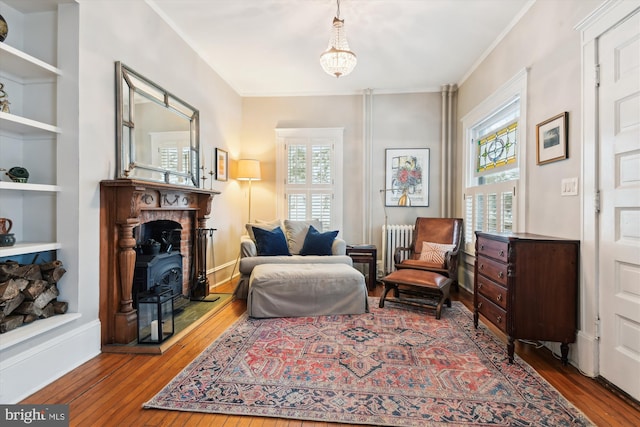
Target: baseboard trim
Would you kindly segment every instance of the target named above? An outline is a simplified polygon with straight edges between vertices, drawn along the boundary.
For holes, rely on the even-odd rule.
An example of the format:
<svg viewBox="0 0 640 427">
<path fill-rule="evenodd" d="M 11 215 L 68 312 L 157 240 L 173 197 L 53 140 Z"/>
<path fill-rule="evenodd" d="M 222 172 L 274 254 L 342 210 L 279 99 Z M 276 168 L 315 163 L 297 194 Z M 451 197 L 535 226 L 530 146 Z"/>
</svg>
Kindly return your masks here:
<svg viewBox="0 0 640 427">
<path fill-rule="evenodd" d="M 12 404 L 17 403 L 94 357 L 100 353 L 100 322 L 95 320 L 55 338 L 35 346 L 28 351 L 7 359 L 0 361 L 0 402 Z"/>
<path fill-rule="evenodd" d="M 599 342 L 595 337 L 582 331 L 578 331 L 576 344 L 577 350 L 577 368 L 585 375 L 591 377 L 596 377 L 599 373 L 599 363 L 598 356 Z"/>
</svg>

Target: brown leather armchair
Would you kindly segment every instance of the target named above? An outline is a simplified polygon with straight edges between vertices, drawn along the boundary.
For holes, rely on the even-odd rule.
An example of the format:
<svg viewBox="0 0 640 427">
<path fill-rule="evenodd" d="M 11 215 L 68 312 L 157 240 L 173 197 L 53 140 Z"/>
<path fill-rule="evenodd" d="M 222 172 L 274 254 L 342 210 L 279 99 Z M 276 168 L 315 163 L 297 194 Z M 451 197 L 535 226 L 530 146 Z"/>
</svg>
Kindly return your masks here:
<svg viewBox="0 0 640 427">
<path fill-rule="evenodd" d="M 435 272 L 452 279 L 452 283 L 455 289 L 458 289 L 458 274 L 459 254 L 463 240 L 463 220 L 459 218 L 437 218 L 417 217 L 411 247 L 397 247 L 394 252 L 394 261 L 396 269 L 411 269 Z"/>
</svg>

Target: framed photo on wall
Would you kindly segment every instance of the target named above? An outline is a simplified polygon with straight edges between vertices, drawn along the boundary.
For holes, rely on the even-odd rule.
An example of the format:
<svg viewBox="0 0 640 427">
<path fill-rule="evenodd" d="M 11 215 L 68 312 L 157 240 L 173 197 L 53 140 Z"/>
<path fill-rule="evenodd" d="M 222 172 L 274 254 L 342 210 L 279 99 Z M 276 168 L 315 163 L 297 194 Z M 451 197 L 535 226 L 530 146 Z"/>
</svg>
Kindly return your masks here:
<svg viewBox="0 0 640 427">
<path fill-rule="evenodd" d="M 228 155 L 227 151 L 217 148 L 215 150 L 215 164 L 216 180 L 221 181 L 228 181 Z"/>
<path fill-rule="evenodd" d="M 536 126 L 537 144 L 537 164 L 540 165 L 568 158 L 568 112 L 564 112 L 544 121 Z"/>
<path fill-rule="evenodd" d="M 430 149 L 410 148 L 408 149 L 386 149 L 385 184 L 385 205 L 388 206 L 420 207 L 429 206 L 429 159 Z"/>
</svg>

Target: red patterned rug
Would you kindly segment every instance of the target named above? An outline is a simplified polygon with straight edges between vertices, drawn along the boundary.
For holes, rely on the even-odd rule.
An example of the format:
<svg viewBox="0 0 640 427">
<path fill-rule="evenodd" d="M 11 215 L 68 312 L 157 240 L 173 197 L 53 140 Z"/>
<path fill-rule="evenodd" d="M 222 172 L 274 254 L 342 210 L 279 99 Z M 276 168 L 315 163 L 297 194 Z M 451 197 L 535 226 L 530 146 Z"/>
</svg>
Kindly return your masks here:
<svg viewBox="0 0 640 427">
<path fill-rule="evenodd" d="M 582 426 L 593 424 L 517 355 L 513 364 L 506 363 L 505 345 L 483 325 L 474 330 L 471 313 L 460 303 L 454 301 L 452 309 L 443 308 L 442 320 L 435 320 L 434 315 L 388 303 L 384 309 L 377 308 L 378 299 L 370 298 L 370 313 L 300 318 L 252 319 L 243 316 L 143 407 L 197 412 L 260 416 L 372 425 L 397 426 L 479 425 L 488 426 Z"/>
</svg>

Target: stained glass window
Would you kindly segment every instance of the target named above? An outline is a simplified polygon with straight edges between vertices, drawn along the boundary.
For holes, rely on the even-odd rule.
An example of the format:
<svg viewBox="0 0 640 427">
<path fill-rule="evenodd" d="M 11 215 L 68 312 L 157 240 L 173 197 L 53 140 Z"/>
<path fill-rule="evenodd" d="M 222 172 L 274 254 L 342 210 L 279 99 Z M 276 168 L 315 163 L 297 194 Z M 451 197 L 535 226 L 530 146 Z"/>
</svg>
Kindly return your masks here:
<svg viewBox="0 0 640 427">
<path fill-rule="evenodd" d="M 517 160 L 516 156 L 517 132 L 518 122 L 516 121 L 479 139 L 477 145 L 476 176 L 496 172 L 500 168 L 506 169 L 505 166 L 516 165 Z"/>
</svg>

